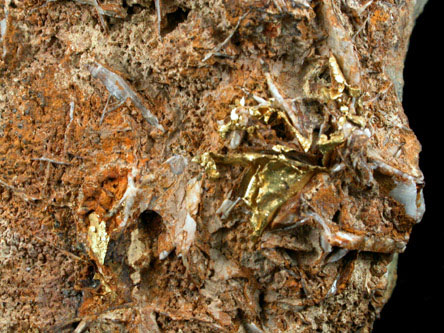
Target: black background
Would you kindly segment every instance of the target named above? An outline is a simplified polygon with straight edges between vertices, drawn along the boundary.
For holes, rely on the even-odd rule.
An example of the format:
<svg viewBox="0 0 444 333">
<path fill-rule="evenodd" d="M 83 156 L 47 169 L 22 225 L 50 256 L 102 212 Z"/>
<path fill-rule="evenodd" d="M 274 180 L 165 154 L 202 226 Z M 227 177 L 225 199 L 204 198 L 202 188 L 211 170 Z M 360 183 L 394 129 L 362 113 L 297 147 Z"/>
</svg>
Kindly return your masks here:
<svg viewBox="0 0 444 333">
<path fill-rule="evenodd" d="M 420 166 L 425 176 L 426 187 L 424 191 L 426 204 L 426 212 L 421 223 L 415 226 L 406 251 L 399 258 L 397 285 L 391 299 L 384 308 L 379 319 L 375 322 L 374 333 L 389 332 L 443 332 L 444 330 L 439 324 L 444 317 L 443 299 L 444 295 L 444 233 L 442 213 L 444 209 L 442 181 L 444 174 L 444 124 L 443 120 L 444 88 L 443 72 L 444 62 L 444 16 L 442 0 L 429 0 L 422 14 L 418 19 L 411 38 L 404 73 L 405 82 L 403 104 L 411 126 L 423 146 L 420 158 Z"/>
</svg>

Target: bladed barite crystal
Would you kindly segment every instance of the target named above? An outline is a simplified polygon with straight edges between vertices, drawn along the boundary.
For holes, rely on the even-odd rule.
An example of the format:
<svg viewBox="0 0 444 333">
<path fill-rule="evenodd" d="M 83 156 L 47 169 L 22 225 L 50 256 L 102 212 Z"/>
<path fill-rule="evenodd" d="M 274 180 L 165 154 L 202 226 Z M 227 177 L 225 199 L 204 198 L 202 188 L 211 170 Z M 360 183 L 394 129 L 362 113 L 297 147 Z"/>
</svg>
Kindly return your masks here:
<svg viewBox="0 0 444 333">
<path fill-rule="evenodd" d="M 131 332 L 367 332 L 389 298 L 395 284 L 398 253 L 405 251 L 412 228 L 424 215 L 423 176 L 418 166 L 419 144 L 402 109 L 402 71 L 410 33 L 425 1 L 401 0 L 148 1 L 144 0 L 70 1 L 22 1 L 0 0 L 0 153 L 0 331 Z"/>
</svg>

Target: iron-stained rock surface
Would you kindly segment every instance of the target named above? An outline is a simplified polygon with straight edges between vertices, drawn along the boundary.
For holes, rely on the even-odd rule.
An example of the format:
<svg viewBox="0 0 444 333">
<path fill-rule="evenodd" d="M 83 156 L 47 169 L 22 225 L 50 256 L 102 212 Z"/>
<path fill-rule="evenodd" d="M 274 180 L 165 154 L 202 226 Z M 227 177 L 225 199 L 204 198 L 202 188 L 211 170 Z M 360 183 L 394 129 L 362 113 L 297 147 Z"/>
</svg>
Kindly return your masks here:
<svg viewBox="0 0 444 333">
<path fill-rule="evenodd" d="M 129 332 L 368 332 L 389 297 L 396 281 L 397 255 L 405 250 L 412 228 L 424 215 L 423 176 L 418 167 L 419 144 L 402 109 L 403 65 L 413 24 L 426 1 L 406 0 L 195 0 L 84 0 L 63 1 L 0 0 L 0 331 Z"/>
</svg>

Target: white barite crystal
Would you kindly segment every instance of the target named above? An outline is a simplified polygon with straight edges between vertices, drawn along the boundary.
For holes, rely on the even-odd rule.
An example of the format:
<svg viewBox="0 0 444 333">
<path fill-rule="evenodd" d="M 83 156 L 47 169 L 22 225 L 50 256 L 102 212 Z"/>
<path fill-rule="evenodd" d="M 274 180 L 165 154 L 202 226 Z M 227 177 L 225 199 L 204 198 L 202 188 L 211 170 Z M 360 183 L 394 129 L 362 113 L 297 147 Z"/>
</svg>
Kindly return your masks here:
<svg viewBox="0 0 444 333">
<path fill-rule="evenodd" d="M 193 215 L 197 214 L 199 204 L 201 200 L 202 180 L 197 180 L 196 176 L 188 182 L 187 186 L 187 190 L 185 200 L 185 207 L 188 213 Z"/>
<path fill-rule="evenodd" d="M 138 175 L 138 170 L 135 168 L 133 168 L 131 173 L 128 174 L 128 181 L 127 188 L 125 192 L 118 205 L 119 206 L 124 206 L 123 213 L 123 219 L 120 227 L 125 227 L 127 223 L 129 218 L 133 212 L 133 208 L 139 189 L 135 185 L 134 178 Z"/>
<path fill-rule="evenodd" d="M 196 228 L 196 223 L 194 219 L 192 218 L 190 214 L 187 214 L 185 221 L 185 226 L 184 224 L 183 230 L 186 234 L 184 241 L 184 248 L 188 250 L 195 238 Z"/>
<path fill-rule="evenodd" d="M 180 155 L 175 155 L 171 157 L 165 162 L 169 164 L 171 170 L 175 175 L 179 175 L 183 173 L 185 169 L 188 164 L 188 162 L 186 158 Z"/>
<path fill-rule="evenodd" d="M 185 197 L 182 204 L 182 208 L 178 214 L 178 219 L 175 226 L 175 244 L 179 253 L 183 253 L 188 251 L 195 238 L 196 228 L 196 223 L 193 216 L 197 214 L 201 199 L 202 185 L 202 179 L 198 180 L 198 177 L 189 180 L 187 184 Z"/>
<path fill-rule="evenodd" d="M 339 248 L 331 254 L 327 261 L 327 263 L 333 263 L 338 261 L 344 257 L 349 251 L 348 249 L 343 248 Z"/>
<path fill-rule="evenodd" d="M 1 37 L 0 41 L 1 43 L 6 32 L 6 19 L 2 19 L 0 22 L 0 29 Z"/>
<path fill-rule="evenodd" d="M 3 45 L 3 50 L 2 57 L 4 58 L 6 56 L 7 52 L 6 40 L 4 40 L 7 30 L 8 26 L 9 15 L 9 11 L 8 8 L 10 4 L 10 1 L 6 1 L 6 2 L 4 5 L 4 11 L 5 17 L 4 19 L 0 21 L 0 28 L 1 36 L 0 43 L 4 44 Z"/>
<path fill-rule="evenodd" d="M 390 192 L 390 196 L 404 206 L 406 214 L 416 220 L 418 219 L 417 190 L 416 185 L 414 181 L 402 182 L 395 181 L 396 187 Z"/>
<path fill-rule="evenodd" d="M 423 191 L 422 188 L 419 192 L 419 196 L 417 204 L 418 209 L 417 210 L 417 222 L 420 222 L 425 212 L 425 204 Z"/>
<path fill-rule="evenodd" d="M 138 95 L 124 79 L 112 71 L 98 63 L 95 63 L 88 65 L 88 69 L 93 77 L 99 79 L 103 83 L 110 94 L 120 102 L 119 106 L 124 103 L 129 98 L 133 103 L 141 112 L 146 121 L 153 126 L 164 132 L 164 128 L 159 124 L 158 120 L 144 104 Z M 103 119 L 104 113 L 102 116 L 102 121 Z"/>
<path fill-rule="evenodd" d="M 238 148 L 242 140 L 242 131 L 238 130 L 234 130 L 234 131 L 230 133 L 230 142 L 229 147 L 230 149 L 234 149 Z"/>
<path fill-rule="evenodd" d="M 242 274 L 241 270 L 235 262 L 226 258 L 219 250 L 214 249 L 210 249 L 210 257 L 213 263 L 214 272 L 213 280 L 228 280 L 241 275 Z"/>
<path fill-rule="evenodd" d="M 335 173 L 340 171 L 344 169 L 345 168 L 345 164 L 341 163 L 340 164 L 336 164 L 331 170 L 332 173 Z"/>
<path fill-rule="evenodd" d="M 69 125 L 72 121 L 74 116 L 75 104 L 72 100 L 69 105 L 70 105 L 69 115 L 70 119 L 68 125 L 69 127 Z"/>
<path fill-rule="evenodd" d="M 159 254 L 159 260 L 164 260 L 168 257 L 169 253 L 169 252 L 165 250 L 163 251 Z"/>
<path fill-rule="evenodd" d="M 247 332 L 250 333 L 263 333 L 263 331 L 257 327 L 254 323 L 248 323 L 244 325 Z"/>
<path fill-rule="evenodd" d="M 226 219 L 229 215 L 232 210 L 237 204 L 242 199 L 239 197 L 234 201 L 233 201 L 229 199 L 225 199 L 222 203 L 221 205 L 215 213 L 221 216 L 221 219 Z"/>
<path fill-rule="evenodd" d="M 337 283 L 340 276 L 338 274 L 338 276 L 334 281 L 332 285 L 327 294 L 327 297 L 331 296 L 336 294 L 337 290 Z"/>
<path fill-rule="evenodd" d="M 343 242 L 349 242 L 351 243 L 360 241 L 361 237 L 353 234 L 344 232 L 343 231 L 339 231 L 335 233 L 335 238 L 338 239 Z"/>
</svg>

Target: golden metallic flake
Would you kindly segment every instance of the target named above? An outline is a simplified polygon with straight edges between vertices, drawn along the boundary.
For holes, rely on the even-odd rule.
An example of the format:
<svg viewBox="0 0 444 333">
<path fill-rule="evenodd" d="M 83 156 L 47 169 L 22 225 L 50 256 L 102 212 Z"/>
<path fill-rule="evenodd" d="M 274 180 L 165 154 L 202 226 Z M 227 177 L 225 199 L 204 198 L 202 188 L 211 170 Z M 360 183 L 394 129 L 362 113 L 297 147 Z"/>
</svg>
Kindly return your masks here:
<svg viewBox="0 0 444 333">
<path fill-rule="evenodd" d="M 341 105 L 343 106 L 340 106 L 340 111 L 345 114 L 347 114 L 349 112 L 349 108 L 345 105 Z"/>
<path fill-rule="evenodd" d="M 321 167 L 308 164 L 287 157 L 286 153 L 295 152 L 284 146 L 276 146 L 272 148 L 276 153 L 251 153 L 224 155 L 213 153 L 206 153 L 204 158 L 199 160 L 205 160 L 205 163 L 201 163 L 210 175 L 217 171 L 217 164 L 232 165 L 242 165 L 249 168 L 243 179 L 241 188 L 243 192 L 242 196 L 243 200 L 249 207 L 253 213 L 250 222 L 253 227 L 253 237 L 258 237 L 270 222 L 284 202 L 297 192 L 300 191 L 316 170 L 317 171 L 325 170 Z"/>
<path fill-rule="evenodd" d="M 106 224 L 104 221 L 100 222 L 99 217 L 96 213 L 92 213 L 87 217 L 89 217 L 90 225 L 88 229 L 88 237 L 89 245 L 92 251 L 96 257 L 100 264 L 104 264 L 106 254 L 109 240 L 109 236 L 106 231 Z"/>
<path fill-rule="evenodd" d="M 347 115 L 347 119 L 354 124 L 361 127 L 365 127 L 366 123 L 366 121 L 364 117 L 355 115 Z"/>
<path fill-rule="evenodd" d="M 330 89 L 330 98 L 333 100 L 337 99 L 342 96 L 344 90 L 347 83 L 336 59 L 332 54 L 329 58 L 329 65 L 332 78 L 332 86 Z"/>
<path fill-rule="evenodd" d="M 337 83 L 342 85 L 345 86 L 346 82 L 346 81 L 342 72 L 336 59 L 332 54 L 329 58 L 329 64 L 332 75 L 334 79 Z"/>
<path fill-rule="evenodd" d="M 230 119 L 227 123 L 219 125 L 218 131 L 224 140 L 231 131 L 240 130 L 245 130 L 248 134 L 252 135 L 258 126 L 256 125 L 248 125 L 249 121 L 248 117 L 254 118 L 261 121 L 266 124 L 269 124 L 274 114 L 276 114 L 277 119 L 281 120 L 285 126 L 294 136 L 298 141 L 305 152 L 306 152 L 310 149 L 312 142 L 312 135 L 308 138 L 302 135 L 293 124 L 286 111 L 279 108 L 276 108 L 271 105 L 276 102 L 272 99 L 265 103 L 255 106 L 245 106 L 245 102 L 243 99 L 231 112 Z"/>
<path fill-rule="evenodd" d="M 359 97 L 361 94 L 361 90 L 358 88 L 350 86 L 346 81 L 344 76 L 336 59 L 332 54 L 329 58 L 329 65 L 330 71 L 332 78 L 332 86 L 329 91 L 330 99 L 335 100 L 343 96 L 343 94 L 346 86 L 348 88 L 348 92 L 350 96 L 355 97 Z"/>
<path fill-rule="evenodd" d="M 343 117 L 340 117 L 337 123 L 339 127 L 339 129 L 342 129 L 345 124 L 347 124 L 347 117 L 345 116 L 341 116 Z"/>
<path fill-rule="evenodd" d="M 216 179 L 220 177 L 220 174 L 217 168 L 216 163 L 211 155 L 211 153 L 204 153 L 203 155 L 197 156 L 192 159 L 192 161 L 198 163 L 203 167 L 210 178 Z"/>
<path fill-rule="evenodd" d="M 271 153 L 263 153 L 249 152 L 245 153 L 224 155 L 211 152 L 205 153 L 198 159 L 194 160 L 195 162 L 202 161 L 206 162 L 200 162 L 201 165 L 206 168 L 206 171 L 212 173 L 213 171 L 213 164 L 217 168 L 217 164 L 224 165 L 239 165 L 246 166 L 264 164 L 272 160 L 280 161 L 294 168 L 302 168 L 312 170 L 325 170 L 321 167 L 312 165 L 289 158 L 286 154 L 287 152 L 296 152 L 290 148 L 285 151 L 282 150 L 284 146 L 277 145 L 272 149 L 281 153 L 277 154 Z M 207 167 L 209 165 L 211 166 L 209 171 Z"/>
<path fill-rule="evenodd" d="M 349 92 L 352 97 L 360 97 L 361 94 L 361 90 L 358 88 L 349 86 L 348 88 Z"/>
<path fill-rule="evenodd" d="M 296 132 L 296 136 L 304 151 L 304 152 L 308 152 L 310 148 L 312 143 L 312 138 L 310 134 L 310 138 L 306 138 L 298 132 Z"/>
<path fill-rule="evenodd" d="M 246 201 L 253 213 L 250 222 L 254 229 L 253 233 L 253 237 L 259 237 L 274 217 L 280 207 L 286 201 L 293 195 L 302 189 L 311 176 L 312 172 L 292 167 L 280 161 L 273 160 L 259 168 L 250 181 L 251 186 L 248 187 L 248 192 L 243 196 L 249 198 Z"/>
<path fill-rule="evenodd" d="M 230 120 L 226 123 L 219 124 L 219 128 L 218 131 L 223 139 L 227 137 L 230 132 L 239 131 L 245 130 L 248 134 L 253 134 L 257 127 L 258 126 L 252 125 L 248 126 L 249 120 L 250 117 L 261 118 L 262 114 L 254 107 L 245 107 L 245 100 L 243 97 L 240 101 L 236 101 L 236 107 L 231 110 L 230 116 Z"/>
<path fill-rule="evenodd" d="M 288 153 L 295 150 L 293 150 L 293 149 L 283 145 L 278 144 L 274 146 L 273 145 L 272 150 L 278 153 Z"/>
<path fill-rule="evenodd" d="M 104 276 L 101 274 L 97 272 L 96 272 L 93 277 L 94 280 L 96 280 L 100 281 L 100 285 L 101 285 L 103 289 L 102 294 L 103 295 L 111 293 L 112 291 L 109 285 L 106 281 Z"/>
<path fill-rule="evenodd" d="M 238 108 L 236 108 L 231 111 L 230 120 L 227 124 L 223 124 L 219 126 L 219 130 L 218 130 L 222 138 L 226 138 L 227 134 L 232 131 L 237 130 L 246 130 L 247 128 L 248 118 L 248 114 L 244 113 L 239 113 L 239 112 Z"/>
<path fill-rule="evenodd" d="M 344 134 L 341 132 L 336 132 L 332 134 L 331 134 L 329 139 L 325 134 L 320 135 L 318 142 L 318 146 L 321 153 L 325 154 L 331 151 L 337 146 L 343 143 L 345 140 Z"/>
</svg>

